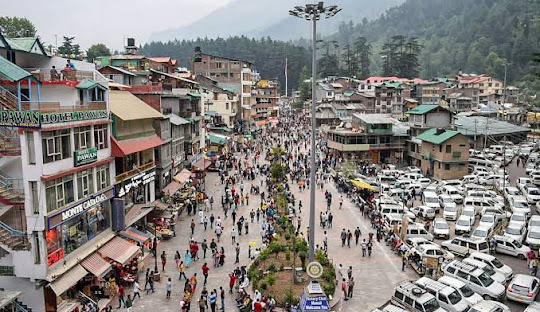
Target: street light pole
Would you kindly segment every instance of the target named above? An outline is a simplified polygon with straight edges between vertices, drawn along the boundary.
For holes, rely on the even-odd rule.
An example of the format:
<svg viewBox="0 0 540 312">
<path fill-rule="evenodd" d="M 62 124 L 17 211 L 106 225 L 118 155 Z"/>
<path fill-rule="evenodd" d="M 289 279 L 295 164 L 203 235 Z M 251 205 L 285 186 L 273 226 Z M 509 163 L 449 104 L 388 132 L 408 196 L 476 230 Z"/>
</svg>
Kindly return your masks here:
<svg viewBox="0 0 540 312">
<path fill-rule="evenodd" d="M 316 60 L 316 47 L 317 39 L 316 28 L 317 21 L 324 15 L 326 19 L 331 17 L 338 13 L 341 9 L 334 5 L 325 8 L 322 1 L 315 4 L 307 4 L 304 6 L 295 6 L 294 9 L 290 10 L 289 14 L 295 17 L 304 18 L 309 21 L 312 21 L 312 96 L 311 119 L 311 133 L 310 184 L 310 205 L 309 228 L 309 261 L 311 264 L 315 259 L 314 251 L 315 242 L 315 200 L 316 182 L 315 178 L 316 170 L 316 120 L 315 116 L 316 112 Z"/>
</svg>

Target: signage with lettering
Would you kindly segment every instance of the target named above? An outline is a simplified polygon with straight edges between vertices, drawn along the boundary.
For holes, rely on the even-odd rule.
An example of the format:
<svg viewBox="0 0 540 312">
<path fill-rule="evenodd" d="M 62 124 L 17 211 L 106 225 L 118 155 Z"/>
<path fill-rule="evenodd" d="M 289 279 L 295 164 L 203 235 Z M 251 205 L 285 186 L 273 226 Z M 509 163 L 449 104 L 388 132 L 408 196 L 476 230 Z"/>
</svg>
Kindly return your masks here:
<svg viewBox="0 0 540 312">
<path fill-rule="evenodd" d="M 305 294 L 302 294 L 300 302 L 300 306 L 302 311 L 330 311 L 330 308 L 328 300 L 326 296 L 324 295 L 310 296 L 304 293 Z"/>
<path fill-rule="evenodd" d="M 48 267 L 55 263 L 59 261 L 64 258 L 64 252 L 63 248 L 60 248 L 55 251 L 49 254 L 47 258 Z"/>
<path fill-rule="evenodd" d="M 99 194 L 92 195 L 91 197 L 73 205 L 64 210 L 53 215 L 48 218 L 48 229 L 50 230 L 83 213 L 90 209 L 95 207 L 103 203 L 114 196 L 114 187 L 106 191 Z"/>
<path fill-rule="evenodd" d="M 153 169 L 148 171 L 140 173 L 134 176 L 133 177 L 122 182 L 120 187 L 117 193 L 118 197 L 122 197 L 128 193 L 134 188 L 136 188 L 141 185 L 145 185 L 155 180 L 156 171 Z"/>
<path fill-rule="evenodd" d="M 94 147 L 82 150 L 76 150 L 74 153 L 74 166 L 76 167 L 92 163 L 96 161 L 97 161 L 97 148 Z"/>
<path fill-rule="evenodd" d="M 65 112 L 43 113 L 41 115 L 41 124 L 52 124 L 59 123 L 72 122 L 92 120 L 105 119 L 109 118 L 108 110 L 91 110 L 89 111 L 81 111 Z"/>
<path fill-rule="evenodd" d="M 16 127 L 35 128 L 40 128 L 40 111 L 29 111 L 7 110 L 2 110 L 0 113 L 0 126 Z"/>
</svg>

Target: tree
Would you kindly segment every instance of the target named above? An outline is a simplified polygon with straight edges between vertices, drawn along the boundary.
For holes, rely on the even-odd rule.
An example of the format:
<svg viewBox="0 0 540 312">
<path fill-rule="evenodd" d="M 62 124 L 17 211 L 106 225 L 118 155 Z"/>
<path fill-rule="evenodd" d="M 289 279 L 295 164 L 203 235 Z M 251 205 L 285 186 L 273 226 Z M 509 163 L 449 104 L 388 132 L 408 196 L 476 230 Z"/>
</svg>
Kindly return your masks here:
<svg viewBox="0 0 540 312">
<path fill-rule="evenodd" d="M 388 76 L 397 76 L 405 78 L 414 78 L 418 76 L 420 63 L 418 59 L 423 46 L 419 43 L 417 38 L 411 38 L 401 35 L 396 35 L 384 44 L 381 55 L 384 59 L 383 70 L 383 75 Z"/>
<path fill-rule="evenodd" d="M 320 69 L 319 72 L 322 77 L 326 77 L 338 74 L 339 70 L 339 59 L 336 53 L 336 50 L 339 46 L 336 41 L 325 41 L 322 43 L 322 47 L 325 51 L 321 58 L 318 61 L 318 65 Z"/>
<path fill-rule="evenodd" d="M 344 49 L 342 55 L 342 61 L 344 65 L 342 69 L 343 74 L 346 76 L 351 77 L 357 75 L 358 69 L 358 67 L 356 55 L 353 49 L 351 49 L 350 45 L 347 44 Z"/>
<path fill-rule="evenodd" d="M 354 44 L 355 50 L 356 58 L 360 65 L 358 74 L 357 75 L 360 79 L 364 79 L 370 77 L 370 62 L 371 50 L 372 46 L 368 43 L 366 37 L 358 37 Z"/>
<path fill-rule="evenodd" d="M 0 30 L 4 36 L 9 38 L 26 37 L 32 37 L 36 36 L 36 29 L 34 25 L 26 18 L 12 17 L 5 16 L 0 18 Z"/>
<path fill-rule="evenodd" d="M 73 39 L 74 41 L 75 37 L 71 37 L 63 36 L 63 45 L 58 48 L 58 52 L 61 54 L 76 54 L 74 55 L 80 54 L 80 48 L 79 44 L 73 44 Z"/>
<path fill-rule="evenodd" d="M 300 97 L 303 102 L 311 98 L 311 82 L 306 82 L 309 78 L 309 74 L 308 67 L 304 66 L 301 71 L 299 76 L 298 87 L 298 88 L 300 92 Z"/>
<path fill-rule="evenodd" d="M 108 56 L 112 55 L 110 49 L 103 44 L 101 43 L 100 43 L 92 45 L 88 50 L 87 53 L 87 57 L 89 62 L 93 62 L 97 57 L 102 56 Z"/>
</svg>

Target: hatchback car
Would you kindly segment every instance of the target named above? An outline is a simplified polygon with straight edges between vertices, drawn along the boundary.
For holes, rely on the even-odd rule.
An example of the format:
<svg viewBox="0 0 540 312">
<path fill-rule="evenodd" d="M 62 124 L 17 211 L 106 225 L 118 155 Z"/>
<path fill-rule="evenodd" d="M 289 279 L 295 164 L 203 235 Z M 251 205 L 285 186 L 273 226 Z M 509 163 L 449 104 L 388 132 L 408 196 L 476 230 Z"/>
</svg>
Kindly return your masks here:
<svg viewBox="0 0 540 312">
<path fill-rule="evenodd" d="M 460 216 L 456 222 L 455 227 L 455 234 L 458 235 L 471 232 L 472 224 L 470 218 L 465 216 Z"/>
<path fill-rule="evenodd" d="M 509 223 L 512 223 L 521 224 L 525 225 L 527 222 L 527 217 L 525 214 L 519 213 L 514 213 L 510 216 Z"/>
<path fill-rule="evenodd" d="M 540 227 L 540 215 L 532 215 L 528 222 L 528 228 L 534 227 L 536 226 Z"/>
<path fill-rule="evenodd" d="M 490 300 L 484 300 L 474 305 L 470 308 L 469 312 L 511 312 L 510 308 L 507 306 L 499 302 Z"/>
<path fill-rule="evenodd" d="M 471 238 L 473 238 L 487 240 L 491 234 L 492 230 L 491 228 L 483 226 L 478 226 L 477 228 L 472 231 Z"/>
<path fill-rule="evenodd" d="M 510 222 L 505 230 L 503 236 L 509 237 L 521 243 L 524 239 L 526 234 L 526 231 L 525 224 L 523 223 Z"/>
<path fill-rule="evenodd" d="M 455 207 L 457 206 L 455 202 L 449 195 L 445 194 L 441 194 L 440 196 L 439 194 L 439 203 L 442 208 L 449 207 Z"/>
<path fill-rule="evenodd" d="M 419 255 L 421 259 L 425 257 L 432 258 L 438 258 L 442 257 L 446 260 L 452 260 L 454 259 L 454 255 L 448 251 L 444 250 L 439 246 L 434 244 L 425 244 L 419 246 L 415 248 L 415 252 Z"/>
<path fill-rule="evenodd" d="M 452 207 L 448 206 L 443 209 L 443 215 L 444 219 L 454 221 L 457 219 L 458 210 L 457 207 Z"/>
<path fill-rule="evenodd" d="M 433 225 L 433 233 L 436 238 L 440 238 L 441 237 L 447 239 L 449 238 L 450 234 L 450 228 L 448 224 L 444 219 L 439 218 L 434 220 Z"/>
<path fill-rule="evenodd" d="M 479 221 L 479 225 L 478 226 L 488 227 L 492 229 L 494 229 L 497 222 L 496 217 L 494 214 L 484 214 Z"/>
<path fill-rule="evenodd" d="M 434 219 L 435 217 L 435 210 L 429 207 L 425 206 L 418 206 L 410 209 L 411 212 L 417 217 L 421 217 L 424 219 Z"/>
<path fill-rule="evenodd" d="M 540 227 L 532 227 L 528 229 L 528 232 L 526 236 L 525 243 L 530 246 L 530 248 L 534 249 L 538 249 L 540 246 Z"/>
<path fill-rule="evenodd" d="M 508 285 L 506 292 L 506 297 L 510 300 L 526 303 L 530 303 L 534 301 L 539 291 L 539 284 L 540 280 L 533 276 L 522 274 L 516 274 L 515 276 Z"/>
</svg>

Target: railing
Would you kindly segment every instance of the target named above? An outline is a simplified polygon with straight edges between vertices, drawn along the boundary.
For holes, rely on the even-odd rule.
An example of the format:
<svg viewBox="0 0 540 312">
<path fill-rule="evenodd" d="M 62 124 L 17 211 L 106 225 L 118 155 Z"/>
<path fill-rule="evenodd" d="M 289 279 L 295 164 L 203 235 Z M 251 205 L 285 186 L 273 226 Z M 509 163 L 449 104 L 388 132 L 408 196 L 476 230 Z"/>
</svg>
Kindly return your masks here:
<svg viewBox="0 0 540 312">
<path fill-rule="evenodd" d="M 86 303 L 90 303 L 97 309 L 99 309 L 98 303 L 91 298 L 82 292 L 80 290 L 78 294 L 77 294 L 79 302 L 80 302 L 84 305 L 88 304 Z"/>
<path fill-rule="evenodd" d="M 78 105 L 64 106 L 60 105 L 60 102 L 38 102 L 22 101 L 22 110 L 32 110 L 39 111 L 44 113 L 51 112 L 61 112 L 80 111 L 101 110 L 105 110 L 107 106 L 105 101 L 95 101 L 85 105 Z"/>
<path fill-rule="evenodd" d="M 10 191 L 12 194 L 17 195 L 21 197 L 24 197 L 24 182 L 22 178 L 15 178 L 11 177 L 3 172 L 0 171 L 0 185 L 4 187 L 5 189 Z"/>
<path fill-rule="evenodd" d="M 25 307 L 18 302 L 19 301 L 14 301 L 14 304 L 17 310 L 15 311 L 22 312 L 29 312 L 32 310 L 30 310 L 26 307 Z"/>
<path fill-rule="evenodd" d="M 19 230 L 11 228 L 10 226 L 5 223 L 1 221 L 0 222 L 0 228 L 5 230 L 6 231 L 13 237 L 24 237 L 26 236 L 26 232 Z"/>
<path fill-rule="evenodd" d="M 129 171 L 127 171 L 116 176 L 115 178 L 116 182 L 120 182 L 130 177 L 131 176 L 136 174 L 147 170 L 151 168 L 155 167 L 155 162 L 153 161 L 138 167 Z"/>
<path fill-rule="evenodd" d="M 84 79 L 94 79 L 94 71 L 81 70 L 75 69 L 57 69 L 53 70 L 52 68 L 26 68 L 25 70 L 29 71 L 32 75 L 42 82 L 63 81 L 81 81 Z"/>
</svg>

